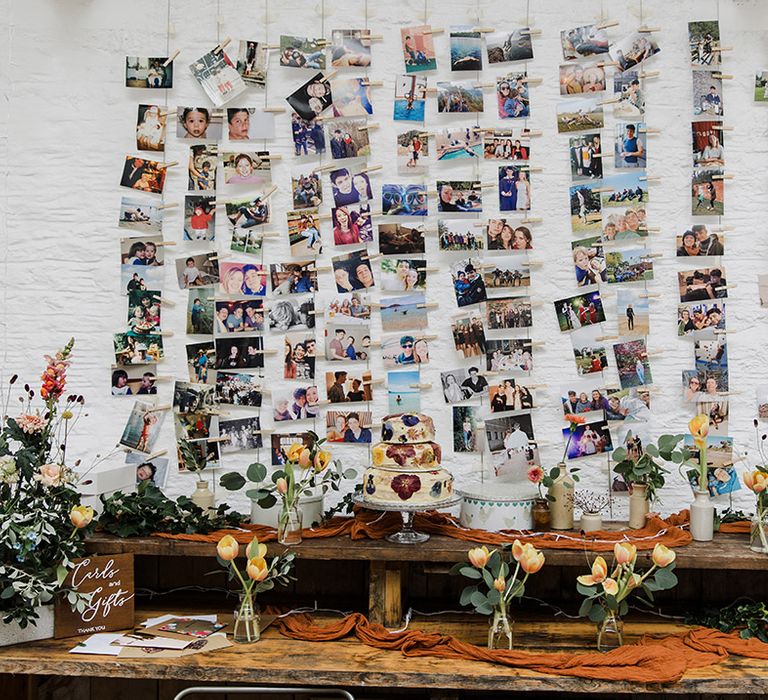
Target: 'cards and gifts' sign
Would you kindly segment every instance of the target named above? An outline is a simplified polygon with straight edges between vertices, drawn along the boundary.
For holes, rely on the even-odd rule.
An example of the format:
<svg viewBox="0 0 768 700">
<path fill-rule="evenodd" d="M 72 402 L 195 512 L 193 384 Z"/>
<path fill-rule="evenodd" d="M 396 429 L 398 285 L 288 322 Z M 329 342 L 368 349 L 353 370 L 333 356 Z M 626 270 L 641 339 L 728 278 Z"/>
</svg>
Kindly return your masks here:
<svg viewBox="0 0 768 700">
<path fill-rule="evenodd" d="M 64 598 L 57 599 L 55 611 L 55 638 L 59 638 L 131 628 L 134 623 L 134 563 L 132 554 L 93 556 L 76 560 L 73 568 L 66 578 L 64 585 L 90 597 L 82 611 L 72 610 L 71 604 Z"/>
</svg>

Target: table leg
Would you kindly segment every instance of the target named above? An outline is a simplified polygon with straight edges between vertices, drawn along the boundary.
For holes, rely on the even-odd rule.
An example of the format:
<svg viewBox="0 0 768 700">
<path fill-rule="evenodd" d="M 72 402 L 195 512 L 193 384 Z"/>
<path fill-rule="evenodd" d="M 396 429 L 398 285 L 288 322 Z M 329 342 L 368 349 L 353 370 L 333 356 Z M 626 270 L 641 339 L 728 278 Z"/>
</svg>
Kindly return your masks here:
<svg viewBox="0 0 768 700">
<path fill-rule="evenodd" d="M 401 622 L 403 616 L 402 603 L 402 564 L 395 562 L 388 562 L 370 561 L 369 566 L 369 619 L 387 627 L 397 627 Z"/>
</svg>

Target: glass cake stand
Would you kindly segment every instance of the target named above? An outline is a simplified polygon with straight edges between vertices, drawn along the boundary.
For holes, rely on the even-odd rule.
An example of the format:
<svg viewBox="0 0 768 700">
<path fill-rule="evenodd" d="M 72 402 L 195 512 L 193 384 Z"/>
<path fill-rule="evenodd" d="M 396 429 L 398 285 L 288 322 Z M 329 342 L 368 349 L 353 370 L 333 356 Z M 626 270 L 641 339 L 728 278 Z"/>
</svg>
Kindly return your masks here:
<svg viewBox="0 0 768 700">
<path fill-rule="evenodd" d="M 386 540 L 398 544 L 416 544 L 425 542 L 430 538 L 429 534 L 415 531 L 413 527 L 414 514 L 428 510 L 437 510 L 446 508 L 457 504 L 462 500 L 459 495 L 427 505 L 412 505 L 392 503 L 388 504 L 375 504 L 364 500 L 359 494 L 354 498 L 354 502 L 370 510 L 386 512 L 399 512 L 403 519 L 403 528 L 399 531 L 386 536 Z"/>
</svg>

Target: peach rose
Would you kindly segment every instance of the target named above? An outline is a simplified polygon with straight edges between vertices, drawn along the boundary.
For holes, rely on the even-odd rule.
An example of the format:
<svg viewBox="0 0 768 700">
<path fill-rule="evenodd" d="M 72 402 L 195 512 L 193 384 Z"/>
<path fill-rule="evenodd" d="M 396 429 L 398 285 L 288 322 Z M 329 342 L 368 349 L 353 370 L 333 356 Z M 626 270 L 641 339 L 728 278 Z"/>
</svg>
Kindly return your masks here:
<svg viewBox="0 0 768 700">
<path fill-rule="evenodd" d="M 42 465 L 39 469 L 39 473 L 35 475 L 35 479 L 47 487 L 58 486 L 64 484 L 66 480 L 64 467 L 61 465 L 50 463 Z"/>
</svg>

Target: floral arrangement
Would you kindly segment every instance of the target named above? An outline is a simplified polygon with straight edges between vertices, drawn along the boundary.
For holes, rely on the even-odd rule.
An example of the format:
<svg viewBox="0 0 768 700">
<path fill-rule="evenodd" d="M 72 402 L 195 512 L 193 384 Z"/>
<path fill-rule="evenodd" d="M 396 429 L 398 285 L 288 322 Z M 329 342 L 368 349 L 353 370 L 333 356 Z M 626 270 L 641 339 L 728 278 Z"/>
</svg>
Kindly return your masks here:
<svg viewBox="0 0 768 700">
<path fill-rule="evenodd" d="M 67 372 L 75 339 L 71 340 L 52 357 L 45 356 L 47 365 L 41 376 L 40 396 L 43 405 L 35 409 L 36 392 L 26 383 L 19 398 L 21 412 L 11 417 L 11 396 L 19 376 L 12 377 L 6 394 L 0 426 L 0 613 L 4 623 L 15 622 L 22 628 L 39 620 L 39 606 L 52 602 L 61 593 L 76 609 L 84 610 L 86 598 L 62 585 L 74 559 L 83 554 L 82 535 L 91 525 L 93 509 L 79 505 L 80 497 L 74 486 L 74 473 L 66 464 L 67 441 L 73 428 L 83 414 L 84 398 L 74 394 L 64 397 Z"/>
<path fill-rule="evenodd" d="M 762 463 L 757 465 L 755 469 L 744 473 L 743 480 L 746 487 L 753 492 L 756 498 L 756 511 L 752 529 L 751 537 L 753 544 L 759 543 L 759 549 L 764 552 L 768 552 L 768 535 L 766 531 L 766 520 L 768 520 L 768 453 L 764 447 L 768 435 L 764 434 L 759 438 L 759 425 L 756 418 L 754 422 L 757 449 Z"/>
<path fill-rule="evenodd" d="M 593 514 L 597 514 L 604 510 L 610 503 L 610 498 L 607 494 L 588 490 L 580 490 L 574 492 L 574 505 L 584 513 Z"/>
<path fill-rule="evenodd" d="M 631 430 L 627 435 L 625 447 L 618 447 L 613 450 L 612 458 L 616 463 L 613 468 L 614 472 L 622 477 L 627 484 L 638 484 L 646 486 L 646 499 L 652 503 L 658 501 L 658 491 L 666 484 L 665 476 L 670 471 L 664 468 L 664 463 L 675 463 L 679 465 L 685 462 L 689 457 L 688 450 L 684 447 L 678 448 L 684 436 L 680 435 L 661 435 L 656 444 L 643 445 L 633 441 Z"/>
<path fill-rule="evenodd" d="M 707 443 L 707 438 L 709 431 L 709 416 L 705 414 L 700 414 L 693 417 L 689 423 L 689 431 L 693 438 L 694 444 L 699 452 L 697 480 L 698 484 L 698 490 L 703 491 L 708 491 Z"/>
</svg>

